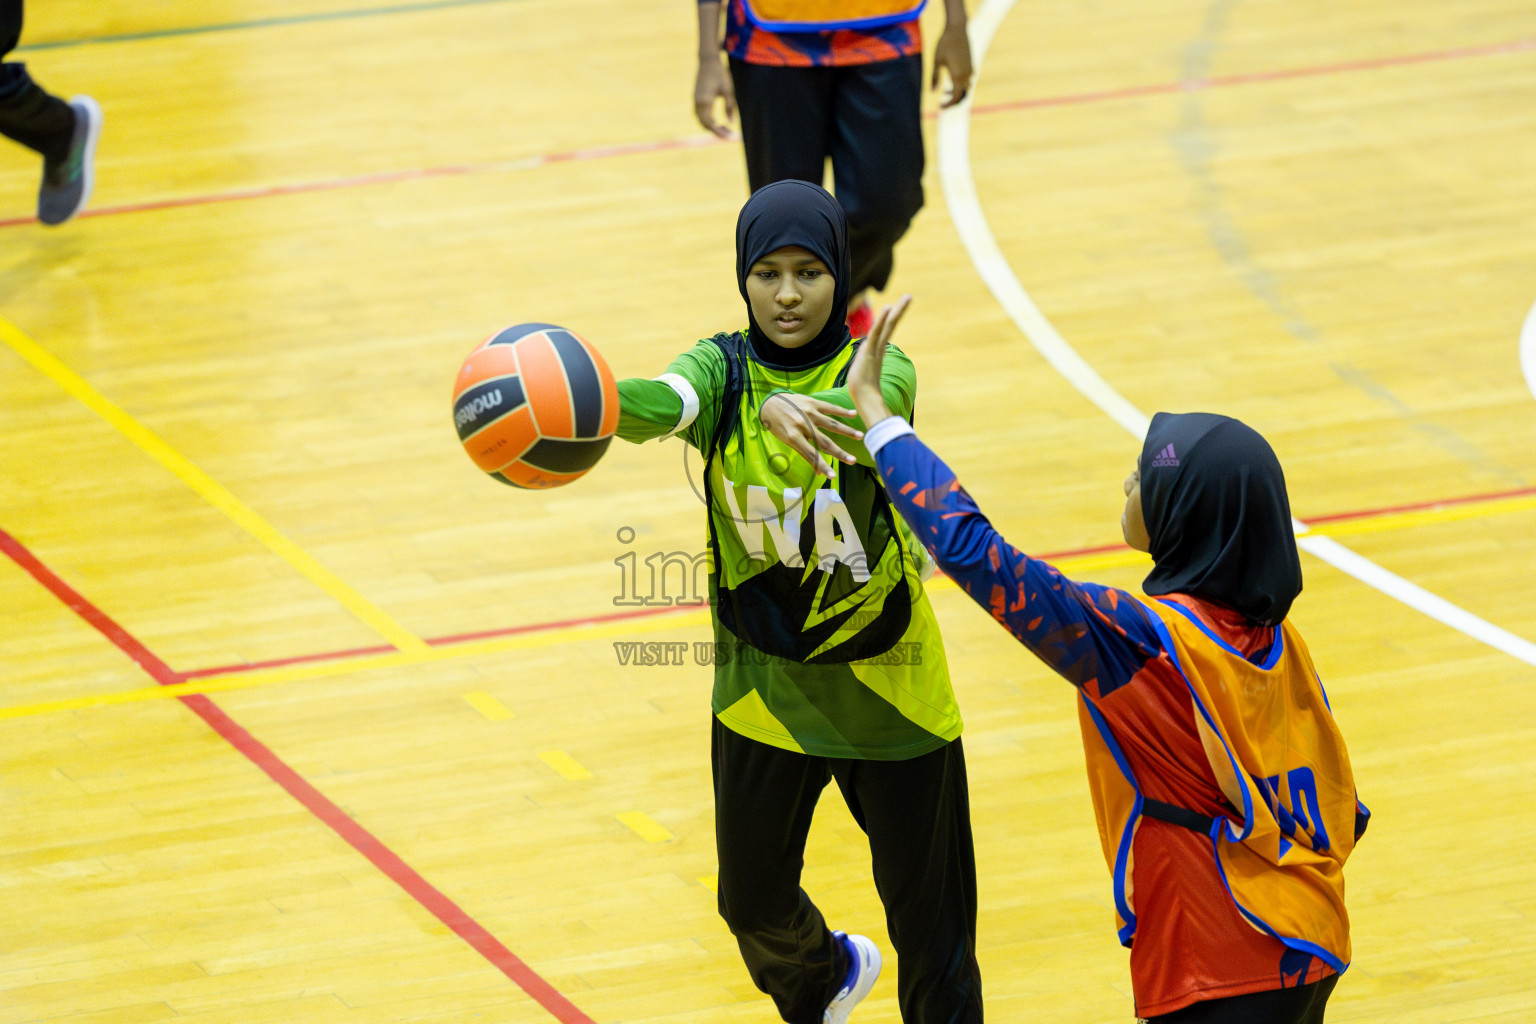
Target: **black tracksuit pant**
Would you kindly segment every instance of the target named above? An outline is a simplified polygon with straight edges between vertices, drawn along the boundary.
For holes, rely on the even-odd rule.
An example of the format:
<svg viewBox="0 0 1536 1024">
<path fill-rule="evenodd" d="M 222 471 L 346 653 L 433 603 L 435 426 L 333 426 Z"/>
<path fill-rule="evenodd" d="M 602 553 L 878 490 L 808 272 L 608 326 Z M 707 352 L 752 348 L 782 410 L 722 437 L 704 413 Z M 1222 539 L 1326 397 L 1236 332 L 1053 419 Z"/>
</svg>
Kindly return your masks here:
<svg viewBox="0 0 1536 1024">
<path fill-rule="evenodd" d="M 824 1008 L 840 988 L 849 965 L 818 909 L 800 886 L 804 850 L 816 802 L 827 783 L 835 779 L 854 818 L 868 836 L 875 885 L 886 911 L 889 938 L 899 957 L 898 996 L 904 1024 L 979 1024 L 983 1020 L 980 972 L 975 955 L 977 892 L 963 749 L 958 739 L 931 753 L 903 761 L 844 760 L 808 756 L 757 742 L 728 730 L 715 719 L 712 739 L 720 913 L 735 936 L 753 982 L 774 999 L 781 1017 L 791 1024 L 820 1024 Z"/>
<path fill-rule="evenodd" d="M 742 131 L 750 188 L 754 191 L 777 180 L 800 179 L 823 185 L 827 160 L 833 168 L 832 190 L 847 213 L 851 266 L 850 297 L 866 288 L 885 289 L 892 272 L 894 247 L 925 202 L 921 179 L 925 162 L 921 125 L 922 57 L 914 55 L 870 64 L 835 67 L 793 67 L 754 65 L 732 58 L 730 66 Z"/>
<path fill-rule="evenodd" d="M 67 158 L 72 139 L 75 114 L 65 101 L 46 92 L 31 79 L 23 63 L 0 63 L 0 133 L 54 161 Z M 19 44 L 23 17 L 23 0 L 0 0 L 0 61 Z"/>
<path fill-rule="evenodd" d="M 1323 1024 L 1326 1003 L 1338 980 L 1336 974 L 1304 986 L 1277 989 L 1199 1002 L 1174 1012 L 1149 1019 L 1148 1024 Z"/>
</svg>

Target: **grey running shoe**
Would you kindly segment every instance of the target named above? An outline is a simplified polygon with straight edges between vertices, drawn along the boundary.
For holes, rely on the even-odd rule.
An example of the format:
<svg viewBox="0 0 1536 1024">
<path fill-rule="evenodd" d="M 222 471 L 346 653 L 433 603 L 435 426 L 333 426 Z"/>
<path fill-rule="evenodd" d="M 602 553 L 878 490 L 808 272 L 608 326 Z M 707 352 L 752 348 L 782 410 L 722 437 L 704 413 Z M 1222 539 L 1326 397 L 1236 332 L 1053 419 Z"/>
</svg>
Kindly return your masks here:
<svg viewBox="0 0 1536 1024">
<path fill-rule="evenodd" d="M 70 104 L 76 116 L 68 155 L 60 161 L 45 160 L 42 182 L 38 198 L 38 219 L 46 225 L 59 225 L 74 217 L 84 206 L 92 191 L 94 157 L 102 123 L 102 113 L 98 104 L 91 97 L 82 95 L 71 99 Z"/>
</svg>

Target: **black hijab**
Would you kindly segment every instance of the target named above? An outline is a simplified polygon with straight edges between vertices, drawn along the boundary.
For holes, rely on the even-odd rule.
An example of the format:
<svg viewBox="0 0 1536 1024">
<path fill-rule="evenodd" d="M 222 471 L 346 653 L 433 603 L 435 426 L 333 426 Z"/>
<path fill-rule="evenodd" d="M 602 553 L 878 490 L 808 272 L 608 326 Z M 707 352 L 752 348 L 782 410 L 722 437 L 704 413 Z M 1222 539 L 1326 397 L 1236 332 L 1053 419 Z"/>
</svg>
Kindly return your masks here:
<svg viewBox="0 0 1536 1024">
<path fill-rule="evenodd" d="M 1209 413 L 1155 414 L 1139 459 L 1143 512 L 1155 566 L 1143 585 L 1147 595 L 1186 593 L 1236 610 L 1258 625 L 1279 625 L 1302 588 L 1301 569 L 1282 470 L 1274 452 L 1261 435 L 1237 420 Z"/>
<path fill-rule="evenodd" d="M 846 309 L 850 271 L 845 212 L 835 198 L 820 186 L 801 180 L 782 180 L 757 189 L 741 210 L 736 228 L 737 278 L 742 297 L 747 300 L 746 277 L 754 263 L 782 247 L 799 246 L 811 252 L 827 266 L 834 276 L 835 290 L 831 313 L 818 335 L 803 347 L 786 349 L 770 341 L 756 322 L 748 299 L 749 341 L 758 360 L 774 368 L 799 368 L 818 364 L 840 349 L 849 336 L 842 313 Z"/>
</svg>

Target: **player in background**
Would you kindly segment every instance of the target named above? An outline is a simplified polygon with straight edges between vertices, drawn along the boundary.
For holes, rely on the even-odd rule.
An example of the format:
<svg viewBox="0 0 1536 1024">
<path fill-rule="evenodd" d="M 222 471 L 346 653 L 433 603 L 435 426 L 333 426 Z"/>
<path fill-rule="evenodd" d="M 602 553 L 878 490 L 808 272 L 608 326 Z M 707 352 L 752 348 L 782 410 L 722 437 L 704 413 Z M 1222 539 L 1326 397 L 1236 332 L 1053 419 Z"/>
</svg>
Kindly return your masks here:
<svg viewBox="0 0 1536 1024">
<path fill-rule="evenodd" d="M 677 435 L 703 455 L 715 651 L 712 740 L 720 913 L 735 936 L 750 975 L 790 1024 L 841 1024 L 874 983 L 882 958 L 870 938 L 831 931 L 800 882 L 808 830 L 822 789 L 835 780 L 854 818 L 867 834 L 875 882 L 899 958 L 898 1001 L 906 1024 L 981 1024 L 981 980 L 975 953 L 977 897 L 961 720 L 937 624 L 922 586 L 927 557 L 890 505 L 859 438 L 844 382 L 854 348 L 843 317 L 849 273 L 845 220 L 837 201 L 818 185 L 789 179 L 766 186 L 748 199 L 737 222 L 737 276 L 747 315 L 744 328 L 699 341 L 656 379 L 621 379 L 618 436 L 632 442 Z M 878 382 L 888 406 L 910 417 L 917 391 L 911 362 L 893 347 Z M 845 436 L 850 450 L 830 463 L 817 450 L 837 451 L 826 432 Z"/>
<path fill-rule="evenodd" d="M 949 468 L 919 440 L 906 419 L 893 415 L 879 385 L 887 343 L 908 300 L 882 312 L 850 369 L 849 387 L 887 493 L 943 570 L 1036 656 L 1075 686 L 1095 815 L 1113 883 L 1120 941 L 1128 947 L 1137 1014 L 1164 1024 L 1321 1024 L 1327 998 L 1352 958 L 1342 869 L 1369 816 L 1357 799 L 1350 759 L 1303 640 L 1287 616 L 1303 580 L 1280 462 L 1262 437 L 1235 419 L 1204 413 L 1155 415 L 1126 491 L 1122 528 L 1127 545 L 1153 555 L 1144 597 L 1110 587 L 1065 579 L 1056 569 L 1019 551 L 996 532 Z"/>
<path fill-rule="evenodd" d="M 78 96 L 67 102 L 45 91 L 32 79 L 23 63 L 0 62 L 0 133 L 43 156 L 44 162 L 37 211 L 40 222 L 55 226 L 72 218 L 86 204 L 92 190 L 94 155 L 102 121 L 101 109 L 90 96 Z M 0 60 L 19 44 L 23 19 L 23 0 L 0 0 Z"/>
<path fill-rule="evenodd" d="M 848 218 L 852 278 L 847 284 L 849 326 L 855 338 L 866 335 L 872 319 L 869 292 L 885 289 L 894 268 L 894 248 L 923 204 L 924 147 L 921 129 L 922 45 L 919 16 L 927 0 L 701 0 L 698 4 L 699 51 L 694 100 L 699 123 L 718 136 L 729 138 L 731 117 L 739 112 L 750 189 L 754 191 L 773 181 L 794 178 L 821 184 L 830 159 L 834 191 Z M 931 87 L 940 87 L 942 70 L 950 81 L 944 107 L 961 102 L 969 90 L 973 73 L 964 0 L 944 0 L 945 26 L 934 48 Z"/>
</svg>

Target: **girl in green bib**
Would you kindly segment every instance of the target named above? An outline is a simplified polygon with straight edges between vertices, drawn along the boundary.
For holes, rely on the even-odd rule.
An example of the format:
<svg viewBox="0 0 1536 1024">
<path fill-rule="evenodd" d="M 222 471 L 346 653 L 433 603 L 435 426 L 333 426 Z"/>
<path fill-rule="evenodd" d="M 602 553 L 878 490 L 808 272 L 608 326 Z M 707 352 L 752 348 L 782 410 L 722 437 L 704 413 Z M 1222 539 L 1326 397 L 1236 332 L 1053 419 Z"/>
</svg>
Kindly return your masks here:
<svg viewBox="0 0 1536 1024">
<path fill-rule="evenodd" d="M 635 442 L 678 435 L 703 456 L 710 597 L 715 639 L 712 749 L 721 914 L 736 937 L 752 979 L 791 1024 L 841 1024 L 880 973 L 880 951 L 868 937 L 831 931 L 799 882 L 814 804 L 833 779 L 870 842 L 874 877 L 900 963 L 898 997 L 906 1024 L 971 1024 L 982 1021 L 980 975 L 975 956 L 976 886 L 960 718 L 936 621 L 923 590 L 929 559 L 891 506 L 870 460 L 845 385 L 856 346 L 844 324 L 849 275 L 845 217 L 835 198 L 817 185 L 788 179 L 757 190 L 742 209 L 737 226 L 737 279 L 748 310 L 747 327 L 699 341 L 656 378 L 621 380 L 619 437 Z M 889 408 L 910 420 L 916 393 L 912 363 L 892 348 L 880 383 Z"/>
</svg>

